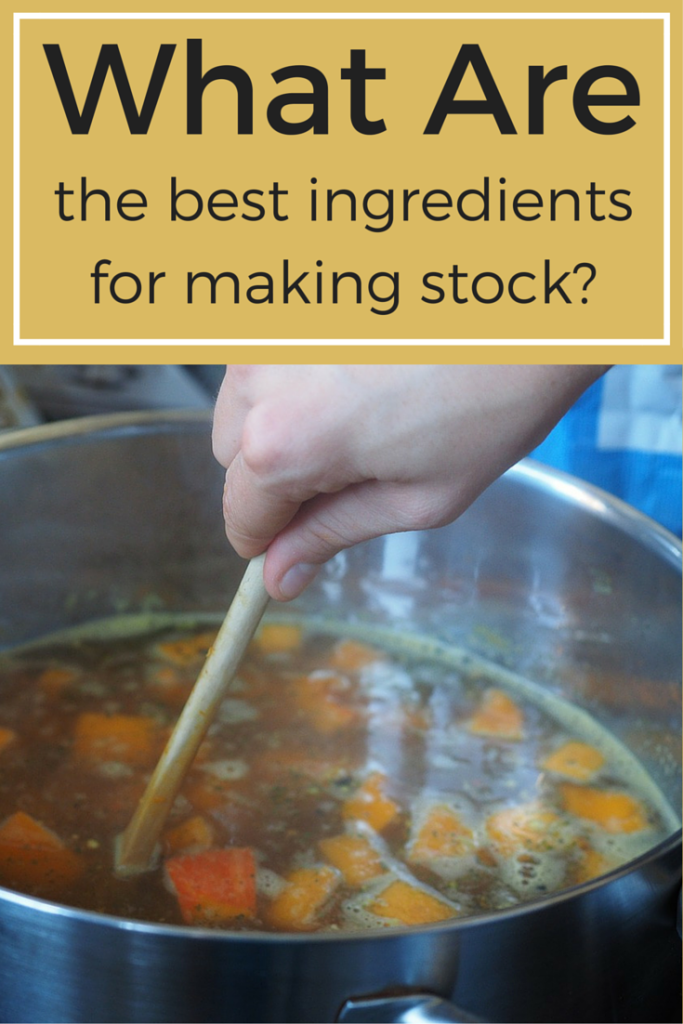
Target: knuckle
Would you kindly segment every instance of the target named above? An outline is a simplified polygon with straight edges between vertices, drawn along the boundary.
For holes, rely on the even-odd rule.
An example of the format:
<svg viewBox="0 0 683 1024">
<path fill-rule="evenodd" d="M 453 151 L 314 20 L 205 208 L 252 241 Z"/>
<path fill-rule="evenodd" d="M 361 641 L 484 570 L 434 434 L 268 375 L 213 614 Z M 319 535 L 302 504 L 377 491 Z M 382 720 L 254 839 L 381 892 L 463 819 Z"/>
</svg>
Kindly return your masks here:
<svg viewBox="0 0 683 1024">
<path fill-rule="evenodd" d="M 247 414 L 244 425 L 241 442 L 241 450 L 244 463 L 253 474 L 265 480 L 275 480 L 285 475 L 292 449 L 288 421 L 279 405 L 262 402 Z"/>
</svg>

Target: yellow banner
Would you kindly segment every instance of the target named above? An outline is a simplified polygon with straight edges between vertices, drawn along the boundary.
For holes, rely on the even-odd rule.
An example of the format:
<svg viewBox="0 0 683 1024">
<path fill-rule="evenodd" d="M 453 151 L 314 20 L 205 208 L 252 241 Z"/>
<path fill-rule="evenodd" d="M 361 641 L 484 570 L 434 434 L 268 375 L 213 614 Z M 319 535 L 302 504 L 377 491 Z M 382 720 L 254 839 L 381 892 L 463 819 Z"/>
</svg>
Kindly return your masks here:
<svg viewBox="0 0 683 1024">
<path fill-rule="evenodd" d="M 244 346 L 267 359 L 351 357 L 398 354 L 422 360 L 458 348 L 493 358 L 651 359 L 675 362 L 680 356 L 680 125 L 672 136 L 672 83 L 680 74 L 680 25 L 675 11 L 596 13 L 569 8 L 560 14 L 538 11 L 319 13 L 94 14 L 14 14 L 15 206 L 12 332 L 3 338 L 2 361 L 127 361 L 223 361 L 226 346 Z"/>
</svg>

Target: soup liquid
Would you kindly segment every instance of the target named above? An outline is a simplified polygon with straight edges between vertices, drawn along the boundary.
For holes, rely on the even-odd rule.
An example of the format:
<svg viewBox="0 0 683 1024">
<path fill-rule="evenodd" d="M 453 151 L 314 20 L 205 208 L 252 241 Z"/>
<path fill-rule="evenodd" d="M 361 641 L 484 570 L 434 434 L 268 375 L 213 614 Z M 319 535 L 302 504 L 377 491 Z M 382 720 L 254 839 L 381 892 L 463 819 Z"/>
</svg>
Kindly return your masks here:
<svg viewBox="0 0 683 1024">
<path fill-rule="evenodd" d="M 154 871 L 130 880 L 115 877 L 114 841 L 129 821 L 215 635 L 213 626 L 179 623 L 142 630 L 123 619 L 94 634 L 66 635 L 5 656 L 0 666 L 0 884 L 69 905 L 127 918 L 237 930 L 318 931 L 420 925 L 509 907 L 591 879 L 648 850 L 677 826 L 663 797 L 621 745 L 584 714 L 549 698 L 543 691 L 455 652 L 378 635 L 361 641 L 307 621 L 265 623 L 254 640 L 171 810 Z"/>
</svg>

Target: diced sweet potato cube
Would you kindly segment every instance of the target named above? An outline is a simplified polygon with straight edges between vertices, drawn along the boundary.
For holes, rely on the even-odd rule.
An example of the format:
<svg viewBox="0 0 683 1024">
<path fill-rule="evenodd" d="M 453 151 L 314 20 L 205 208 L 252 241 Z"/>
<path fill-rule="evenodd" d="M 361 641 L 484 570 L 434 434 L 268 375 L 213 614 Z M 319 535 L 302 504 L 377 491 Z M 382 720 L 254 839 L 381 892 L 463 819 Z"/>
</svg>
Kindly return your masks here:
<svg viewBox="0 0 683 1024">
<path fill-rule="evenodd" d="M 81 858 L 67 847 L 57 835 L 34 818 L 19 810 L 6 819 L 0 826 L 0 882 L 9 886 L 38 893 L 56 894 L 79 877 L 85 867 Z"/>
<path fill-rule="evenodd" d="M 541 767 L 546 770 L 583 782 L 588 781 L 602 766 L 604 762 L 604 756 L 594 746 L 578 741 L 569 741 L 557 749 L 542 762 Z"/>
<path fill-rule="evenodd" d="M 131 764 L 145 765 L 153 762 L 159 751 L 161 739 L 156 721 L 147 717 L 121 714 L 109 715 L 87 711 L 78 716 L 75 725 L 73 751 L 76 756 L 84 758 L 105 761 L 119 761 Z"/>
<path fill-rule="evenodd" d="M 190 665 L 196 662 L 200 662 L 205 659 L 216 637 L 216 631 L 206 631 L 186 638 L 160 643 L 157 648 L 160 655 L 164 658 L 180 666 Z"/>
<path fill-rule="evenodd" d="M 503 855 L 509 855 L 517 851 L 541 852 L 559 848 L 567 844 L 559 816 L 552 811 L 535 803 L 505 809 L 489 817 L 486 823 L 487 834 L 496 850 Z"/>
<path fill-rule="evenodd" d="M 355 671 L 378 660 L 382 655 L 378 650 L 366 644 L 354 640 L 344 639 L 336 644 L 329 659 L 329 663 L 332 667 L 347 671 Z"/>
<path fill-rule="evenodd" d="M 183 920 L 189 924 L 224 924 L 241 917 L 254 918 L 256 911 L 256 868 L 252 849 L 233 847 L 222 849 L 210 849 L 195 853 L 179 855 L 168 860 L 165 866 L 168 877 L 177 897 Z"/>
<path fill-rule="evenodd" d="M 312 702 L 305 709 L 305 713 L 308 720 L 318 732 L 328 735 L 350 726 L 357 720 L 357 712 L 353 709 L 336 702 L 332 699 L 323 698 Z"/>
<path fill-rule="evenodd" d="M 16 732 L 12 729 L 0 726 L 0 752 L 12 742 L 16 739 Z"/>
<path fill-rule="evenodd" d="M 640 801 L 625 792 L 587 787 L 566 783 L 560 786 L 564 808 L 570 813 L 595 823 L 609 833 L 629 833 L 642 830 L 648 827 L 647 813 Z"/>
<path fill-rule="evenodd" d="M 321 911 L 340 883 L 340 874 L 332 867 L 321 865 L 293 871 L 286 879 L 288 885 L 273 899 L 267 914 L 268 921 L 273 928 L 283 931 L 312 931 L 319 925 Z"/>
<path fill-rule="evenodd" d="M 210 823 L 201 815 L 195 815 L 166 832 L 164 836 L 164 846 L 167 853 L 172 854 L 193 850 L 207 849 L 212 846 L 214 839 L 214 830 Z"/>
<path fill-rule="evenodd" d="M 385 794 L 386 778 L 382 773 L 376 772 L 368 776 L 355 793 L 342 804 L 342 815 L 345 820 L 361 820 L 366 822 L 377 832 L 381 831 L 399 815 L 400 809 L 396 803 Z"/>
<path fill-rule="evenodd" d="M 64 667 L 51 667 L 45 669 L 40 672 L 36 680 L 38 685 L 49 697 L 54 698 L 61 696 L 65 689 L 77 681 L 80 675 L 74 670 Z"/>
<path fill-rule="evenodd" d="M 456 916 L 454 909 L 444 902 L 427 892 L 402 880 L 396 880 L 390 884 L 366 906 L 369 911 L 379 917 L 391 919 L 404 925 L 417 925 L 433 923 Z"/>
<path fill-rule="evenodd" d="M 358 711 L 344 703 L 341 699 L 348 682 L 335 673 L 316 672 L 310 675 L 301 677 L 293 682 L 293 690 L 298 707 L 306 719 L 317 731 L 327 735 L 352 725 L 358 719 Z"/>
<path fill-rule="evenodd" d="M 20 844 L 28 848 L 57 849 L 64 849 L 65 845 L 56 834 L 26 812 L 18 811 L 8 817 L 0 826 L 0 840 L 4 844 Z"/>
<path fill-rule="evenodd" d="M 335 867 L 341 871 L 347 884 L 357 887 L 387 871 L 380 855 L 367 838 L 363 836 L 348 834 L 342 834 L 323 839 L 319 843 L 319 847 L 322 853 Z"/>
<path fill-rule="evenodd" d="M 447 857 L 448 858 L 466 856 L 474 851 L 473 831 L 465 825 L 458 814 L 448 805 L 438 805 L 432 807 L 420 823 L 410 844 L 408 858 L 411 862 L 426 863 L 437 858 Z"/>
<path fill-rule="evenodd" d="M 469 731 L 477 735 L 508 740 L 520 740 L 523 736 L 523 728 L 524 720 L 522 711 L 509 695 L 498 689 L 490 689 L 485 692 L 481 705 L 469 721 Z"/>
<path fill-rule="evenodd" d="M 301 645 L 302 637 L 302 629 L 300 625 L 271 622 L 263 624 L 260 628 L 255 638 L 255 642 L 261 652 L 268 653 L 285 653 L 298 650 Z"/>
</svg>

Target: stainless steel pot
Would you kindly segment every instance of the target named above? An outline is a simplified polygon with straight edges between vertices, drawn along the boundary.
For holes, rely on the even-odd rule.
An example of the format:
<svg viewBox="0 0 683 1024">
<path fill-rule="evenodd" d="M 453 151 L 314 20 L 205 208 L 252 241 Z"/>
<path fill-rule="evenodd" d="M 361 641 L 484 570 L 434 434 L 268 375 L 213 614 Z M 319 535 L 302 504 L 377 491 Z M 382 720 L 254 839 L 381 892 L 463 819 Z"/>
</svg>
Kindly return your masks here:
<svg viewBox="0 0 683 1024">
<path fill-rule="evenodd" d="M 681 865 L 679 831 L 646 855 L 601 879 L 522 907 L 467 920 L 379 935 L 313 936 L 246 935 L 149 925 L 77 911 L 0 889 L 0 1018 L 4 1021 L 332 1021 L 337 1020 L 666 1021 L 679 1019 L 680 943 L 674 927 Z M 303 610 L 409 631 L 456 643 L 522 673 L 591 711 L 636 753 L 675 808 L 680 805 L 681 553 L 677 539 L 620 503 L 563 475 L 526 462 L 501 478 L 453 527 L 373 541 L 338 557 L 297 604 Z M 181 610 L 225 610 L 244 565 L 228 550 L 219 513 L 222 476 L 210 453 L 208 418 L 200 413 L 130 415 L 75 421 L 0 437 L 0 646 L 24 642 L 48 631 L 150 606 Z"/>
</svg>

